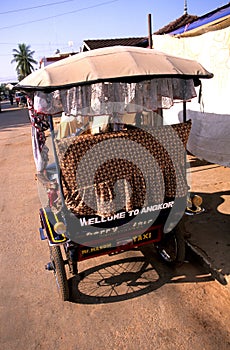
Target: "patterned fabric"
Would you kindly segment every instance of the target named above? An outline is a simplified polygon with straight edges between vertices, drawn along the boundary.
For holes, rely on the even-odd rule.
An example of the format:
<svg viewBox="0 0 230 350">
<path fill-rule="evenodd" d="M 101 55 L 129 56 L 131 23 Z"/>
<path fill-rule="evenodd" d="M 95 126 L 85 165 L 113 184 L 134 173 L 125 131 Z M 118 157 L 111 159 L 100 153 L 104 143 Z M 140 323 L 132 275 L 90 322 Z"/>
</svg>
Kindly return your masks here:
<svg viewBox="0 0 230 350">
<path fill-rule="evenodd" d="M 196 97 L 193 79 L 169 78 L 157 78 L 150 80 L 146 80 L 136 83 L 114 82 L 105 82 L 79 86 L 68 89 L 57 90 L 50 93 L 46 93 L 39 91 L 36 92 L 34 98 L 34 107 L 37 112 L 49 115 L 54 115 L 63 111 L 68 115 L 83 115 L 92 116 L 96 115 L 109 114 L 116 112 L 121 114 L 143 111 L 143 106 L 147 109 L 156 111 L 159 108 L 170 108 L 176 100 L 186 101 Z"/>
<path fill-rule="evenodd" d="M 42 114 L 38 114 L 34 109 L 31 102 L 28 109 L 32 128 L 32 146 L 35 164 L 38 172 L 42 172 L 46 167 L 49 159 L 48 156 L 49 149 L 48 148 L 45 144 L 46 140 L 45 132 L 49 127 L 49 123 L 46 116 Z"/>
<path fill-rule="evenodd" d="M 92 215 L 109 216 L 120 210 L 127 211 L 146 206 L 162 203 L 162 199 L 166 197 L 183 197 L 187 195 L 188 187 L 186 179 L 185 149 L 191 127 L 191 121 L 185 123 L 153 129 L 133 129 L 94 135 L 84 135 L 56 141 L 60 163 L 63 192 L 67 208 L 77 215 L 83 216 Z M 81 162 L 87 166 L 80 166 Z M 155 159 L 155 165 L 151 160 Z M 96 152 L 91 154 L 92 149 Z"/>
</svg>

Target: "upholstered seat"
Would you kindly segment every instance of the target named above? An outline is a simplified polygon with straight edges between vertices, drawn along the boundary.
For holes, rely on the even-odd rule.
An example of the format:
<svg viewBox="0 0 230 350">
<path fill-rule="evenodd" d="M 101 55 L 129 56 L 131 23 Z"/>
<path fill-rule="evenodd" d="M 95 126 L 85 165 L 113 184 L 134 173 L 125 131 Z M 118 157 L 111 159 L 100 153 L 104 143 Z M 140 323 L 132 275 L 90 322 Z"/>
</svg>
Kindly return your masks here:
<svg viewBox="0 0 230 350">
<path fill-rule="evenodd" d="M 145 206 L 161 203 L 162 197 L 173 198 L 186 196 L 188 189 L 185 167 L 185 149 L 191 127 L 191 121 L 170 126 L 165 126 L 154 129 L 136 129 L 93 135 L 88 134 L 56 141 L 58 153 L 60 159 L 61 177 L 66 207 L 79 216 L 95 215 L 108 216 L 120 210 L 127 211 Z"/>
</svg>

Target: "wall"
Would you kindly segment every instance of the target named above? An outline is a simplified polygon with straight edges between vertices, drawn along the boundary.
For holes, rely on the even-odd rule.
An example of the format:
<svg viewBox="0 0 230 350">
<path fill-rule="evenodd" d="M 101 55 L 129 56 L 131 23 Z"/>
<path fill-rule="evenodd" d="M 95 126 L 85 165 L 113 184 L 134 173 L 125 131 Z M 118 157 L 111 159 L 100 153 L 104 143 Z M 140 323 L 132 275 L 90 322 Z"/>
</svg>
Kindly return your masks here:
<svg viewBox="0 0 230 350">
<path fill-rule="evenodd" d="M 230 72 L 230 27 L 216 31 L 209 32 L 195 37 L 177 38 L 167 35 L 153 35 L 153 45 L 156 50 L 162 51 L 173 55 L 197 60 L 200 63 L 208 70 L 214 74 L 214 79 L 202 79 L 202 100 L 200 105 L 197 99 L 188 104 L 188 118 L 193 119 L 193 125 L 188 144 L 189 151 L 199 158 L 215 163 L 227 166 L 230 166 Z M 177 105 L 169 111 L 164 111 L 164 122 L 167 124 L 178 122 L 182 112 L 182 106 Z"/>
</svg>

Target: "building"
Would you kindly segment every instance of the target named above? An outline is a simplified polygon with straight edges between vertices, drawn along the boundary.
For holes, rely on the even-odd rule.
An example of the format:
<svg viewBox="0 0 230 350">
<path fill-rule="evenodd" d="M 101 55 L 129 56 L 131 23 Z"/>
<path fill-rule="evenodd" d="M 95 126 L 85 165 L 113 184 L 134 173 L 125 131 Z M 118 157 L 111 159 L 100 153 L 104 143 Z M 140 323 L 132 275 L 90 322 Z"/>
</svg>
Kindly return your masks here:
<svg viewBox="0 0 230 350">
<path fill-rule="evenodd" d="M 55 55 L 41 58 L 41 59 L 39 63 L 39 68 L 42 68 L 48 65 L 63 59 L 73 55 L 77 53 L 78 52 L 74 52 L 62 53 L 58 52 L 58 49 L 57 52 Z"/>
<path fill-rule="evenodd" d="M 213 163 L 230 166 L 230 113 L 229 102 L 230 80 L 230 3 L 227 4 L 204 15 L 193 19 L 188 23 L 178 26 L 178 21 L 174 21 L 153 34 L 153 47 L 160 51 L 185 58 L 194 59 L 201 63 L 205 68 L 215 75 L 211 80 L 202 80 L 202 98 L 201 103 L 196 102 L 187 103 L 188 111 L 187 117 L 193 121 L 193 124 L 188 143 L 188 150 L 197 157 Z M 179 105 L 164 113 L 165 119 L 165 123 L 177 122 L 181 120 L 182 112 Z"/>
<path fill-rule="evenodd" d="M 142 47 L 147 48 L 149 45 L 148 37 L 133 37 L 131 38 L 124 38 L 104 39 L 94 39 L 84 40 L 82 47 L 82 51 L 86 51 L 105 47 L 116 46 L 120 45 L 123 46 L 131 46 Z"/>
</svg>

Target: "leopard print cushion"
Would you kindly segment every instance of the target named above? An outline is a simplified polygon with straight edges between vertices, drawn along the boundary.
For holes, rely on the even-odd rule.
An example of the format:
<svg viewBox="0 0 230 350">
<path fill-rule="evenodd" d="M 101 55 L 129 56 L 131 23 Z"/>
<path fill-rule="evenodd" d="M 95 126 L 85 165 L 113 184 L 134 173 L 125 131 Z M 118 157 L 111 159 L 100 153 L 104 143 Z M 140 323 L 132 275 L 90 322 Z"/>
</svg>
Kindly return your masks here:
<svg viewBox="0 0 230 350">
<path fill-rule="evenodd" d="M 78 216 L 96 215 L 109 216 L 121 209 L 127 211 L 145 206 L 161 203 L 164 197 L 174 198 L 186 196 L 188 189 L 185 167 L 185 149 L 191 127 L 191 121 L 184 123 L 152 129 L 133 129 L 94 135 L 87 134 L 56 141 L 58 154 L 60 160 L 61 178 L 64 198 L 68 209 Z M 98 153 L 90 159 L 86 167 L 79 170 L 78 166 L 90 150 L 96 146 L 98 147 Z M 155 159 L 157 166 L 152 166 L 146 159 L 140 147 L 144 149 Z M 102 141 L 110 141 L 107 147 L 99 147 Z M 117 158 L 117 144 L 123 156 Z M 79 184 L 78 178 L 83 180 L 83 186 Z M 106 159 L 98 165 L 98 159 L 102 159 Z M 179 144 L 175 141 L 175 137 L 180 140 Z M 91 179 L 89 184 L 84 178 Z M 129 140 L 123 143 L 118 140 Z M 111 140 L 115 140 L 114 144 Z M 144 173 L 140 169 L 144 169 Z M 76 175 L 78 170 L 78 177 Z"/>
</svg>

